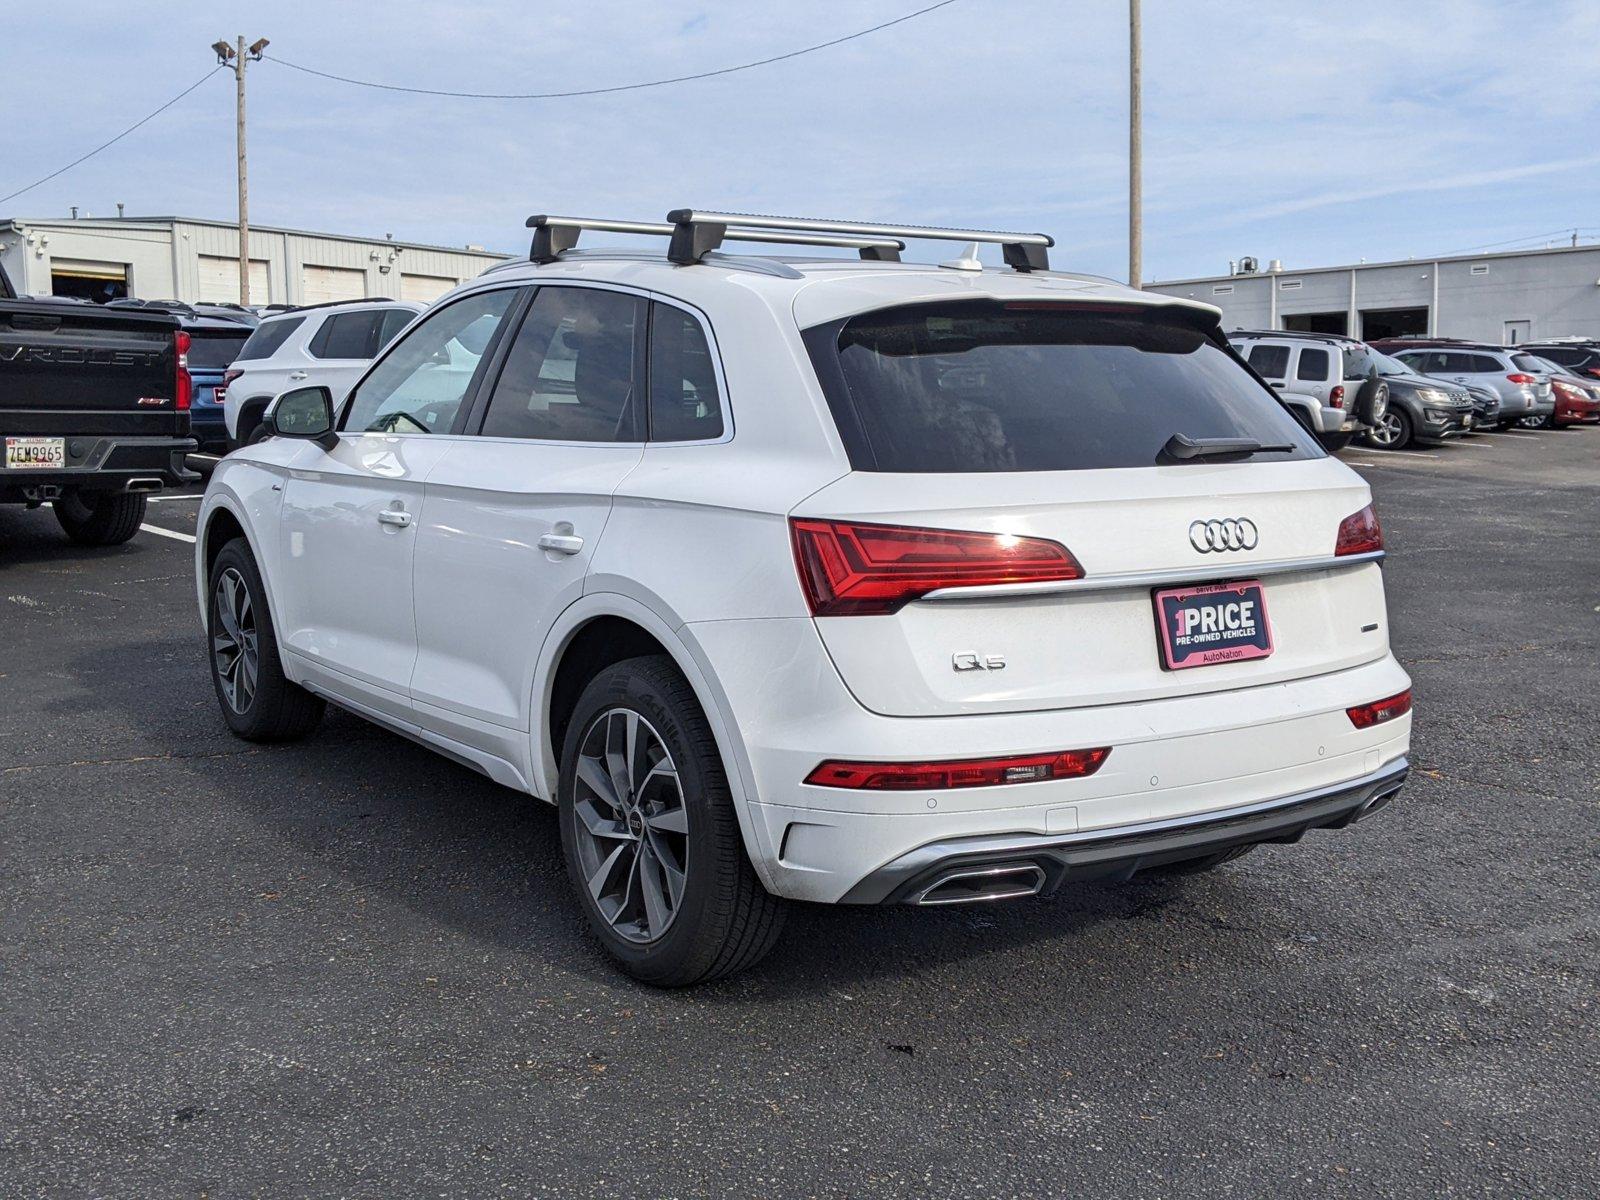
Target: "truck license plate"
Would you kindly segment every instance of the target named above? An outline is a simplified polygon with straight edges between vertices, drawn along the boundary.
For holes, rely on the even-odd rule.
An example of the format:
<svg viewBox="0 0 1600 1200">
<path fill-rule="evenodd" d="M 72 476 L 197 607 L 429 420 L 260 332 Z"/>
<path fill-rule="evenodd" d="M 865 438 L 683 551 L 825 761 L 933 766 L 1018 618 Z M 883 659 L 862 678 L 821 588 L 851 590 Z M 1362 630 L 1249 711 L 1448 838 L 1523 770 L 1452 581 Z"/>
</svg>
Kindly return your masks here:
<svg viewBox="0 0 1600 1200">
<path fill-rule="evenodd" d="M 65 465 L 65 439 L 48 437 L 6 437 L 5 442 L 5 468 L 21 470 L 32 469 L 62 469 Z"/>
</svg>

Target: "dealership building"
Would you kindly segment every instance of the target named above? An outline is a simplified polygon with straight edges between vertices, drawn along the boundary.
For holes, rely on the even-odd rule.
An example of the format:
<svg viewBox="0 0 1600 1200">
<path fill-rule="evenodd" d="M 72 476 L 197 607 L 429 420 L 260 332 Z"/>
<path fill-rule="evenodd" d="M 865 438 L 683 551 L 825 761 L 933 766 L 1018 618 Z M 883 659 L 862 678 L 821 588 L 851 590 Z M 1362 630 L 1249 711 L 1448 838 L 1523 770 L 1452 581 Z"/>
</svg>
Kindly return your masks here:
<svg viewBox="0 0 1600 1200">
<path fill-rule="evenodd" d="M 18 294 L 77 296 L 103 302 L 124 296 L 197 302 L 239 302 L 238 226 L 232 222 L 176 217 L 77 218 L 0 219 L 0 261 Z M 267 227 L 251 227 L 249 234 L 250 303 L 299 305 L 379 296 L 427 302 L 507 257 L 476 246 L 458 248 Z"/>
<path fill-rule="evenodd" d="M 1246 258 L 1228 275 L 1148 284 L 1146 290 L 1208 302 L 1223 310 L 1224 328 L 1279 329 L 1348 334 L 1368 340 L 1410 334 L 1456 337 L 1502 344 L 1565 336 L 1600 337 L 1600 245 L 1577 245 L 1558 248 L 1290 270 L 1274 260 L 1263 271 Z"/>
</svg>

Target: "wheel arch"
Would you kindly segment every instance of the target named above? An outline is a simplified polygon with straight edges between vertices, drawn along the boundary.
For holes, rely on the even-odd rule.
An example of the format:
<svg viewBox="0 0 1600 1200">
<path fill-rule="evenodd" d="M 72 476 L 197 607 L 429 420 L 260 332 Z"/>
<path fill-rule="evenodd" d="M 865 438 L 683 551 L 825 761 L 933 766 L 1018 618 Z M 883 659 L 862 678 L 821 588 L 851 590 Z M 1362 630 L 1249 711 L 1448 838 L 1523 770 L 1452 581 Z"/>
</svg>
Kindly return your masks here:
<svg viewBox="0 0 1600 1200">
<path fill-rule="evenodd" d="M 758 823 L 751 820 L 747 804 L 754 798 L 753 773 L 728 699 L 686 625 L 668 619 L 639 599 L 618 593 L 588 593 L 567 608 L 552 627 L 536 665 L 530 736 L 531 776 L 547 799 L 556 800 L 560 750 L 557 728 L 569 715 L 585 683 L 608 664 L 641 654 L 662 653 L 669 657 L 689 684 L 710 725 L 722 759 L 739 825 L 752 863 L 765 886 L 772 887 L 762 864 L 766 857 Z"/>
<path fill-rule="evenodd" d="M 284 644 L 278 603 L 268 561 L 262 554 L 255 531 L 242 513 L 243 505 L 229 492 L 208 493 L 197 522 L 195 556 L 197 598 L 202 629 L 209 633 L 209 584 L 211 569 L 222 548 L 236 537 L 243 538 L 256 566 L 267 595 L 267 600 L 274 631 L 280 645 Z"/>
</svg>

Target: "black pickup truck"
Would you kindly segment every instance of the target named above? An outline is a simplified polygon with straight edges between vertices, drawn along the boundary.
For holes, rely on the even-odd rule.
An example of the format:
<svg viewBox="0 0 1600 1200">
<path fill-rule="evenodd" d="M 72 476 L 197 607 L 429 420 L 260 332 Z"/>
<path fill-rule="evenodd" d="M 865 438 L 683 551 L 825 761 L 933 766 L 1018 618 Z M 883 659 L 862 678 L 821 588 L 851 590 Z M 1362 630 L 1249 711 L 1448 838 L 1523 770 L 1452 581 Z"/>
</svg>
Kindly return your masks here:
<svg viewBox="0 0 1600 1200">
<path fill-rule="evenodd" d="M 0 268 L 0 503 L 51 504 L 63 529 L 75 542 L 109 546 L 132 538 L 144 518 L 147 493 L 194 482 L 199 477 L 185 468 L 185 456 L 197 447 L 189 432 L 192 388 L 186 361 L 188 335 L 171 313 L 105 307 L 62 298 L 18 297 Z"/>
</svg>

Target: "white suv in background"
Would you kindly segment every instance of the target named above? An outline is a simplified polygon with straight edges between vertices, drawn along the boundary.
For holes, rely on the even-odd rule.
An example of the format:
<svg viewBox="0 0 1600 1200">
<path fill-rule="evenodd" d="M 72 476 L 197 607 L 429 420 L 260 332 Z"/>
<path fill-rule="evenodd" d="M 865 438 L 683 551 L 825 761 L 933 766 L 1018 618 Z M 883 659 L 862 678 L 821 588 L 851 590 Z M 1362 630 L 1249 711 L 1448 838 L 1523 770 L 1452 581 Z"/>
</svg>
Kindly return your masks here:
<svg viewBox="0 0 1600 1200">
<path fill-rule="evenodd" d="M 1390 652 L 1378 524 L 1367 483 L 1324 451 L 1230 351 L 1215 308 L 1048 269 L 1044 235 L 897 228 L 677 210 L 662 224 L 535 217 L 533 260 L 497 267 L 446 295 L 380 356 L 342 404 L 321 386 L 282 394 L 265 420 L 274 436 L 221 462 L 199 512 L 195 573 L 216 695 L 233 732 L 256 741 L 309 734 L 329 700 L 556 807 L 573 890 L 598 938 L 628 972 L 656 984 L 686 985 L 749 966 L 776 940 L 787 898 L 826 903 L 945 905 L 1049 892 L 1078 880 L 1207 869 L 1312 829 L 1346 826 L 1392 799 L 1408 772 L 1411 682 Z M 1009 269 L 979 268 L 975 247 L 942 267 L 896 261 L 907 237 L 1000 243 Z M 864 259 L 741 256 L 718 251 L 724 239 L 857 247 Z M 668 252 L 575 249 L 583 229 L 668 235 Z"/>
<path fill-rule="evenodd" d="M 426 306 L 411 302 L 371 299 L 301 307 L 267 316 L 254 331 L 227 372 L 220 388 L 230 448 L 250 443 L 266 436 L 259 424 L 269 402 L 281 391 L 300 385 L 324 385 L 341 401 L 374 357 Z"/>
</svg>

